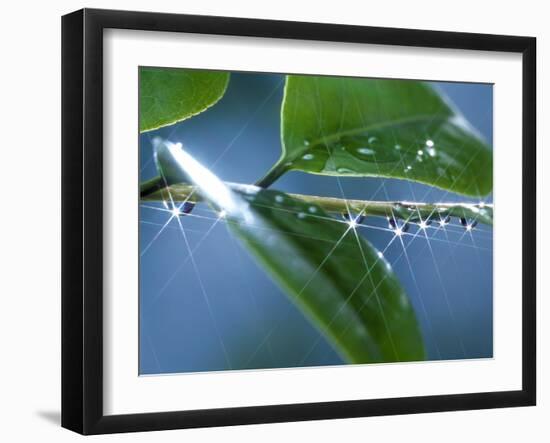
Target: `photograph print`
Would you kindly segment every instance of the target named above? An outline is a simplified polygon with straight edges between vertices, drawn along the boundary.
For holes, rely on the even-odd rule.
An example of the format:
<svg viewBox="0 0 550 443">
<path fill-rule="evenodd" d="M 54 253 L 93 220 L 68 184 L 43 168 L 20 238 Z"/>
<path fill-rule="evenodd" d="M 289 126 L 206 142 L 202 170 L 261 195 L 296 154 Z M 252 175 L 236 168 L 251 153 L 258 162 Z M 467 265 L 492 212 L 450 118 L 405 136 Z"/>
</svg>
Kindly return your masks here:
<svg viewBox="0 0 550 443">
<path fill-rule="evenodd" d="M 139 325 L 139 375 L 154 375 L 239 370 L 268 370 L 360 364 L 389 364 L 493 357 L 493 88 L 492 84 L 275 73 L 233 72 L 142 65 L 139 69 L 139 161 Z"/>
</svg>

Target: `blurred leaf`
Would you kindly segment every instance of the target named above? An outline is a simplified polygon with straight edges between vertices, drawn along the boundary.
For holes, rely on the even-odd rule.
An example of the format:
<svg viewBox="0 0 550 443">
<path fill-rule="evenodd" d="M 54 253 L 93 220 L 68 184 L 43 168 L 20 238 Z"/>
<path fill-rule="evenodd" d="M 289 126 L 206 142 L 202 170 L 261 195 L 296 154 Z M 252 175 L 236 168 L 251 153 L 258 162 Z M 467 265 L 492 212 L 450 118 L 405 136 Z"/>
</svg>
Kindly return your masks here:
<svg viewBox="0 0 550 443">
<path fill-rule="evenodd" d="M 245 245 L 286 293 L 313 321 L 316 325 L 332 342 L 341 355 L 349 362 L 359 363 L 421 360 L 425 358 L 424 345 L 414 311 L 407 296 L 388 263 L 379 252 L 347 223 L 329 217 L 319 206 L 295 199 L 284 193 L 252 187 L 230 188 L 176 144 L 164 141 L 156 144 L 155 151 L 161 171 L 171 171 L 174 180 L 188 181 L 196 186 L 196 190 L 227 222 L 231 230 Z"/>
<path fill-rule="evenodd" d="M 139 108 L 140 132 L 152 130 L 184 120 L 205 110 L 217 102 L 224 95 L 229 79 L 229 73 L 223 72 L 168 68 L 140 67 L 139 92 L 140 104 Z"/>
<path fill-rule="evenodd" d="M 336 345 L 336 349 L 350 362 L 359 363 L 422 360 L 424 356 L 423 342 L 414 312 L 408 298 L 388 263 L 378 255 L 378 251 L 347 224 L 331 218 L 318 206 L 304 203 L 279 192 L 260 189 L 255 195 L 243 195 L 250 202 L 248 220 L 246 213 L 228 217 L 231 229 L 245 244 L 288 295 L 314 322 L 325 335 Z"/>
<path fill-rule="evenodd" d="M 289 75 L 286 82 L 282 113 L 283 153 L 278 163 L 260 184 L 267 185 L 287 170 L 299 170 L 311 173 L 344 176 L 374 176 L 413 180 L 463 194 L 475 196 L 487 195 L 492 189 L 492 151 L 479 135 L 445 98 L 429 85 L 420 81 L 347 78 Z"/>
</svg>

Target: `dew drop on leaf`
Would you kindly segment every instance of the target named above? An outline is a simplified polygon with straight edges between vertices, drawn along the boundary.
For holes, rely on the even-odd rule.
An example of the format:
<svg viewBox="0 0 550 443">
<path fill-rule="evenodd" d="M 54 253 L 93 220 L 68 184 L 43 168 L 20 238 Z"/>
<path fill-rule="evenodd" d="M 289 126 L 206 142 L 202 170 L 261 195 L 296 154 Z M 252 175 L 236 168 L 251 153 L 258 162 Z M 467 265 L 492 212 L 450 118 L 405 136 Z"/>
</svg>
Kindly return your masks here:
<svg viewBox="0 0 550 443">
<path fill-rule="evenodd" d="M 372 156 L 375 155 L 375 151 L 373 149 L 367 148 L 358 148 L 356 152 L 362 155 Z"/>
<path fill-rule="evenodd" d="M 353 174 L 356 172 L 348 168 L 343 167 L 339 167 L 338 169 L 337 167 L 337 172 L 343 174 Z"/>
</svg>

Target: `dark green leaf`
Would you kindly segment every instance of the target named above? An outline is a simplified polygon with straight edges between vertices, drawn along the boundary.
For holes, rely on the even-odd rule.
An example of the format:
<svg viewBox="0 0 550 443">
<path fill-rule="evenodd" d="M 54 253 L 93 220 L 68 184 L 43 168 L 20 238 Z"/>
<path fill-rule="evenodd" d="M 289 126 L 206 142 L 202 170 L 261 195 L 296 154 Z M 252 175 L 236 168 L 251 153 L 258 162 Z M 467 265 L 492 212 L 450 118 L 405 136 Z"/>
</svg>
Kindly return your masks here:
<svg viewBox="0 0 550 443">
<path fill-rule="evenodd" d="M 311 173 L 344 176 L 374 176 L 413 180 L 463 194 L 475 196 L 487 195 L 492 189 L 492 151 L 479 135 L 445 98 L 429 85 L 420 81 L 300 76 L 287 76 L 282 113 L 283 154 L 267 181 L 271 181 L 286 170 L 299 170 Z"/>
<path fill-rule="evenodd" d="M 424 356 L 424 347 L 414 312 L 407 296 L 389 265 L 378 253 L 374 247 L 347 224 L 332 219 L 318 206 L 306 204 L 276 191 L 263 190 L 254 195 L 246 196 L 250 202 L 250 223 L 239 215 L 229 217 L 231 229 L 246 245 L 294 302 L 305 311 L 319 328 L 335 345 L 337 350 L 350 362 L 359 363 L 422 360 Z"/>
<path fill-rule="evenodd" d="M 139 110 L 140 128 L 141 132 L 152 130 L 184 120 L 203 111 L 217 102 L 224 95 L 229 79 L 229 74 L 224 72 L 168 68 L 140 67 L 139 96 L 140 103 Z"/>
</svg>

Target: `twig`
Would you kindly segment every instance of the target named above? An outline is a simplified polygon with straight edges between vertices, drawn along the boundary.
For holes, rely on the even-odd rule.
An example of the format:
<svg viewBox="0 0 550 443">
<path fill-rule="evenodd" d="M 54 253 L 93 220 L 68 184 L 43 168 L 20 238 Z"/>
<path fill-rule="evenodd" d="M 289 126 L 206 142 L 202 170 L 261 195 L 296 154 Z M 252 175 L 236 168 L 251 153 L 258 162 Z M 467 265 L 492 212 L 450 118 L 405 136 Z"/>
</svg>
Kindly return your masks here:
<svg viewBox="0 0 550 443">
<path fill-rule="evenodd" d="M 327 212 L 338 213 L 347 213 L 385 217 L 389 219 L 398 219 L 410 222 L 429 222 L 433 221 L 448 222 L 449 217 L 457 217 L 464 224 L 480 222 L 489 225 L 493 225 L 493 205 L 481 203 L 429 203 L 398 201 L 369 201 L 353 199 L 345 199 L 301 194 L 287 193 L 293 198 L 309 204 L 317 205 Z M 190 201 L 195 203 L 202 200 L 195 186 L 185 183 L 174 184 L 168 187 L 162 187 L 158 179 L 153 179 L 141 184 L 141 201 L 167 201 L 172 200 L 178 202 Z M 255 193 L 262 189 L 257 186 L 226 182 L 231 189 L 237 192 Z"/>
</svg>

